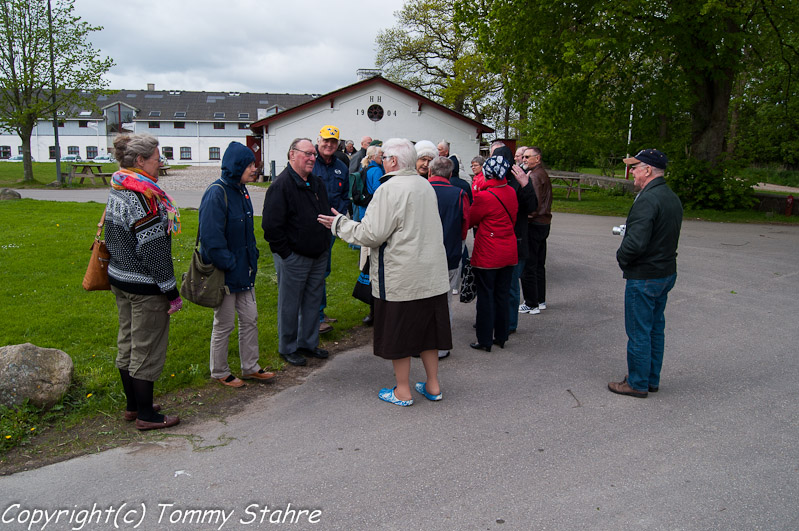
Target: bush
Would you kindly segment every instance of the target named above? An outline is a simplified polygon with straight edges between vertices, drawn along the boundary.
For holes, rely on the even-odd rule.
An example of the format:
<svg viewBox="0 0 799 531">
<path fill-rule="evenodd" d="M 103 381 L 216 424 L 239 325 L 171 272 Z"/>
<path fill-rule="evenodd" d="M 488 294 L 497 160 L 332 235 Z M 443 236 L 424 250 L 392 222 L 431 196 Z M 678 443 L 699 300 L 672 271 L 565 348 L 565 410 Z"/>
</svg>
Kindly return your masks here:
<svg viewBox="0 0 799 531">
<path fill-rule="evenodd" d="M 674 162 L 666 177 L 669 186 L 677 193 L 686 209 L 710 209 L 726 211 L 749 208 L 754 204 L 755 200 L 752 187 L 755 183 L 753 179 L 737 177 L 736 169 L 731 163 L 722 163 L 712 166 L 707 162 L 696 159 L 689 159 Z"/>
</svg>

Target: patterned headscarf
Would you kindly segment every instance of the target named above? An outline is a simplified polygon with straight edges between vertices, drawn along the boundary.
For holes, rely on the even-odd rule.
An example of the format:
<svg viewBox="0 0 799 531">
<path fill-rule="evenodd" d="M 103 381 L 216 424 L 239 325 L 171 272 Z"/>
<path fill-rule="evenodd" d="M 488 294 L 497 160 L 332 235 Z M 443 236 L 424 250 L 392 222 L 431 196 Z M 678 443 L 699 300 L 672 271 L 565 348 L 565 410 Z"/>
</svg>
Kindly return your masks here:
<svg viewBox="0 0 799 531">
<path fill-rule="evenodd" d="M 505 179 L 508 172 L 511 166 L 510 162 L 502 156 L 493 156 L 488 158 L 483 165 L 483 171 L 486 179 L 492 179 L 501 180 Z"/>
</svg>

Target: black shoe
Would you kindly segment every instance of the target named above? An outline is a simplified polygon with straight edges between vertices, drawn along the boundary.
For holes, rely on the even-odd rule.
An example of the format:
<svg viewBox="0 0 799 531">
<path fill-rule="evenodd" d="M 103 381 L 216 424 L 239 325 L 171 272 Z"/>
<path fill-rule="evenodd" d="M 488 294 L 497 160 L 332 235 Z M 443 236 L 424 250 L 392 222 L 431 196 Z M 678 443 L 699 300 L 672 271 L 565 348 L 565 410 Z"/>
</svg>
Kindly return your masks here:
<svg viewBox="0 0 799 531">
<path fill-rule="evenodd" d="M 307 363 L 305 359 L 296 352 L 291 353 L 287 354 L 280 353 L 279 356 L 289 363 L 296 366 L 303 366 Z"/>
<path fill-rule="evenodd" d="M 493 344 L 499 346 L 499 347 L 504 349 L 504 347 L 505 341 L 501 341 L 494 339 L 493 342 Z"/>
<path fill-rule="evenodd" d="M 481 350 L 483 350 L 487 352 L 491 352 L 491 346 L 487 346 L 483 345 L 478 342 L 473 342 L 475 343 L 470 343 L 470 347 L 474 349 Z"/>
<path fill-rule="evenodd" d="M 516 333 L 516 329 L 511 329 L 513 330 L 509 330 L 508 332 L 509 336 L 510 334 L 514 334 Z"/>
<path fill-rule="evenodd" d="M 312 350 L 305 348 L 298 348 L 297 352 L 307 357 L 312 357 L 316 358 L 325 359 L 329 357 L 329 353 L 326 349 L 316 348 Z"/>
</svg>

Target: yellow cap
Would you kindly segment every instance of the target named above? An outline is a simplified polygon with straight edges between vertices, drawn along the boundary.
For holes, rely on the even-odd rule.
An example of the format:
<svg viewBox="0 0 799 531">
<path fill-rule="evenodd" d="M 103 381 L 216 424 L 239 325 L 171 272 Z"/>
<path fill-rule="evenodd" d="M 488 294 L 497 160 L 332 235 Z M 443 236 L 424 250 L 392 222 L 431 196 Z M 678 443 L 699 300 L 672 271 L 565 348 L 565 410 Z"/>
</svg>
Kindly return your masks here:
<svg viewBox="0 0 799 531">
<path fill-rule="evenodd" d="M 326 125 L 321 128 L 319 135 L 324 139 L 333 138 L 337 140 L 339 139 L 339 130 L 337 127 L 330 125 Z"/>
</svg>

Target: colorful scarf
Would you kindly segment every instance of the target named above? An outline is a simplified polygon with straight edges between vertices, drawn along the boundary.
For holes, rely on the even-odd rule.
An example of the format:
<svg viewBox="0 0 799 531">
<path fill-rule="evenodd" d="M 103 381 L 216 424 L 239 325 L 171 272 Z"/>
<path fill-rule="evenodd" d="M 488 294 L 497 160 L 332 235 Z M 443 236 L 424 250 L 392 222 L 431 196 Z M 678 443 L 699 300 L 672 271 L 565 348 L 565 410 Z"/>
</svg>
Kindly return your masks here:
<svg viewBox="0 0 799 531">
<path fill-rule="evenodd" d="M 141 169 L 128 169 L 122 168 L 113 174 L 111 179 L 113 188 L 117 190 L 126 189 L 135 192 L 141 193 L 148 199 L 152 213 L 157 214 L 157 201 L 161 201 L 166 209 L 168 216 L 168 232 L 173 233 L 180 233 L 181 229 L 180 214 L 171 197 L 157 185 L 155 181 L 144 173 Z"/>
</svg>

